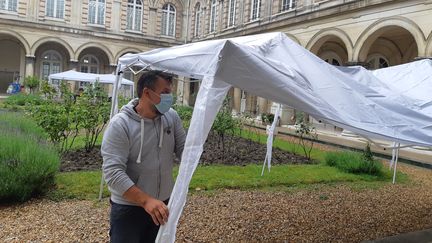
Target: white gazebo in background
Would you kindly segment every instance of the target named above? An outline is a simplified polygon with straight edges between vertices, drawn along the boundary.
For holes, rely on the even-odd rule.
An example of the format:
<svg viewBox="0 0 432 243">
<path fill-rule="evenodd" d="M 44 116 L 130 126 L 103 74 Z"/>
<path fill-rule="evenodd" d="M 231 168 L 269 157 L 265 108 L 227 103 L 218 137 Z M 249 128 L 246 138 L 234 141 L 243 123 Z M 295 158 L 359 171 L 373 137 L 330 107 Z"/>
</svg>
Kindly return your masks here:
<svg viewBox="0 0 432 243">
<path fill-rule="evenodd" d="M 78 72 L 73 70 L 68 71 L 49 75 L 49 83 L 54 86 L 58 86 L 61 80 L 71 82 L 75 82 L 71 91 L 75 91 L 79 89 L 79 87 L 83 87 L 87 84 L 91 84 L 97 81 L 104 86 L 105 91 L 108 92 L 108 95 L 111 96 L 116 79 L 116 75 L 112 74 L 98 74 Z M 122 78 L 121 85 L 119 91 L 119 95 L 130 98 L 134 97 L 134 82 L 128 79 Z"/>
</svg>

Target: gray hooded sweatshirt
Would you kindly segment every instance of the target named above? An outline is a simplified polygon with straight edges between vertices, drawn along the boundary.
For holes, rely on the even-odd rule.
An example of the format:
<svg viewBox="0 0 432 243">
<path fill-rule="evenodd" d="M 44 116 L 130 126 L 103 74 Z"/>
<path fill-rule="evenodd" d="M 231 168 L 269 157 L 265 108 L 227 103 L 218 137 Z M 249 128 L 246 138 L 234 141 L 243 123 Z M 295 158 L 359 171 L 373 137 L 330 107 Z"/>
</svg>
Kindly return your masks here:
<svg viewBox="0 0 432 243">
<path fill-rule="evenodd" d="M 185 133 L 180 118 L 175 110 L 171 109 L 163 115 L 160 115 L 153 119 L 143 118 L 132 108 L 138 104 L 138 99 L 134 99 L 126 105 L 122 107 L 121 111 L 112 118 L 104 134 L 102 143 L 101 152 L 103 159 L 103 170 L 104 178 L 111 192 L 111 200 L 116 203 L 127 205 L 137 205 L 125 199 L 122 195 L 131 187 L 135 185 L 143 191 L 151 196 L 160 200 L 165 200 L 169 198 L 174 184 L 172 173 L 174 158 L 174 154 L 180 158 L 182 153 L 185 141 Z"/>
</svg>

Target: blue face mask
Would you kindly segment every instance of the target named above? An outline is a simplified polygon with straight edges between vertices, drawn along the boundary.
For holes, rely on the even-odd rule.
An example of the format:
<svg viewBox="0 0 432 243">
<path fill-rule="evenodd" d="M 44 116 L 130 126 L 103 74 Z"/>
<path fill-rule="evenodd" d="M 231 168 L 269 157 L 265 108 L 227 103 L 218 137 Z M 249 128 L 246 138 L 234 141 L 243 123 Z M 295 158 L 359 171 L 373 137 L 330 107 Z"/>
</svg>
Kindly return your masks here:
<svg viewBox="0 0 432 243">
<path fill-rule="evenodd" d="M 153 93 L 160 97 L 161 100 L 159 104 L 155 104 L 156 109 L 162 114 L 166 113 L 171 107 L 173 102 L 173 98 L 172 94 L 162 94 L 158 95 L 152 90 Z"/>
</svg>

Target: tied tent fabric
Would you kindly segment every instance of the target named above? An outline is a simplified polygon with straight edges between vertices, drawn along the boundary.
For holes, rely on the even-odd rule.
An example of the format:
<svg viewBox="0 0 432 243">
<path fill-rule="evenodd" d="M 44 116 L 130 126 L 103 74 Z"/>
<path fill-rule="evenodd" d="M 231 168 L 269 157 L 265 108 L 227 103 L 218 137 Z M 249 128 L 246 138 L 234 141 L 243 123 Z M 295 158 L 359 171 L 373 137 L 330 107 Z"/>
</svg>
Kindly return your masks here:
<svg viewBox="0 0 432 243">
<path fill-rule="evenodd" d="M 372 139 L 377 138 L 410 145 L 432 146 L 432 116 L 427 113 L 412 106 L 415 102 L 414 97 L 399 94 L 381 82 L 378 76 L 363 68 L 339 68 L 328 64 L 288 38 L 282 33 L 270 33 L 222 40 L 215 40 L 189 44 L 168 48 L 163 48 L 137 54 L 128 54 L 119 59 L 120 70 L 135 68 L 160 70 L 187 77 L 203 80 L 197 98 L 181 161 L 179 173 L 169 203 L 170 216 L 167 224 L 161 227 L 157 238 L 157 242 L 174 242 L 177 224 L 186 200 L 189 183 L 203 150 L 203 146 L 215 117 L 229 89 L 234 86 L 253 94 L 305 112 L 316 118 Z M 368 84 L 375 83 L 376 89 Z"/>
</svg>

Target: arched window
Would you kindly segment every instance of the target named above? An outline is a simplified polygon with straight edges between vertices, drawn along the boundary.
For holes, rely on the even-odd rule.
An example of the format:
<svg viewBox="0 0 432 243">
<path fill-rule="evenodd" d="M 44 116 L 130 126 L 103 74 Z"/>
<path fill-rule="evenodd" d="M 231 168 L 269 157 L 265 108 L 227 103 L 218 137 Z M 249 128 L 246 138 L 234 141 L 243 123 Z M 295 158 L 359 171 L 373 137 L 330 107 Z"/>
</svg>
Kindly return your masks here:
<svg viewBox="0 0 432 243">
<path fill-rule="evenodd" d="M 337 66 L 341 66 L 342 64 L 342 60 L 338 54 L 336 52 L 332 51 L 325 51 L 324 53 L 320 54 L 320 58 L 324 60 L 326 62 L 333 65 Z"/>
<path fill-rule="evenodd" d="M 86 55 L 85 55 L 81 58 L 79 63 L 80 67 L 80 72 L 87 73 L 93 73 L 98 74 L 99 72 L 99 61 L 95 56 L 88 54 Z"/>
<path fill-rule="evenodd" d="M 175 7 L 171 4 L 165 4 L 162 9 L 162 35 L 175 37 L 175 25 L 176 15 L 176 11 Z"/>
<path fill-rule="evenodd" d="M 126 29 L 130 30 L 141 31 L 142 21 L 142 13 L 143 5 L 141 0 L 128 0 L 127 15 L 127 22 Z"/>
<path fill-rule="evenodd" d="M 46 3 L 46 16 L 56 18 L 63 19 L 64 17 L 64 8 L 65 4 L 64 0 L 47 0 Z"/>
<path fill-rule="evenodd" d="M 93 73 L 98 74 L 99 72 L 99 61 L 95 56 L 88 54 L 86 55 L 84 55 L 80 60 L 79 65 L 80 67 L 79 68 L 80 72 L 87 73 Z M 83 87 L 85 86 L 85 82 L 79 82 L 79 87 Z"/>
<path fill-rule="evenodd" d="M 260 15 L 261 0 L 252 0 L 251 5 L 252 5 L 251 8 L 251 21 L 259 19 Z"/>
<path fill-rule="evenodd" d="M 235 26 L 236 8 L 236 0 L 229 0 L 228 5 L 228 27 L 230 27 Z"/>
<path fill-rule="evenodd" d="M 296 5 L 296 0 L 282 0 L 282 4 L 281 11 L 286 11 L 294 9 Z"/>
<path fill-rule="evenodd" d="M 62 71 L 62 58 L 60 54 L 56 51 L 52 50 L 51 50 L 44 52 L 42 56 L 41 73 L 41 78 L 45 80 L 48 80 L 48 76 L 51 74 L 58 73 Z"/>
<path fill-rule="evenodd" d="M 195 9 L 195 18 L 194 35 L 195 37 L 199 37 L 200 36 L 201 22 L 201 8 L 200 3 L 197 3 Z"/>
<path fill-rule="evenodd" d="M 334 58 L 327 58 L 329 59 L 325 59 L 324 61 L 330 64 L 337 66 L 341 66 L 340 62 L 336 59 Z"/>
<path fill-rule="evenodd" d="M 89 7 L 88 20 L 90 24 L 104 25 L 105 15 L 105 0 L 89 0 Z"/>
<path fill-rule="evenodd" d="M 388 67 L 390 66 L 389 63 L 389 62 L 383 55 L 377 54 L 373 54 L 375 55 L 371 55 L 368 59 L 367 58 L 368 68 L 372 70 Z"/>
<path fill-rule="evenodd" d="M 217 0 L 211 0 L 210 17 L 210 21 L 209 31 L 210 33 L 215 32 L 216 28 L 217 14 L 217 9 L 218 3 L 217 5 Z"/>
<path fill-rule="evenodd" d="M 17 12 L 17 4 L 18 0 L 0 0 L 0 10 L 4 10 L 13 12 Z"/>
</svg>

